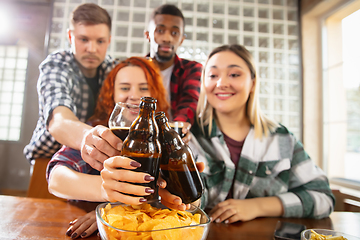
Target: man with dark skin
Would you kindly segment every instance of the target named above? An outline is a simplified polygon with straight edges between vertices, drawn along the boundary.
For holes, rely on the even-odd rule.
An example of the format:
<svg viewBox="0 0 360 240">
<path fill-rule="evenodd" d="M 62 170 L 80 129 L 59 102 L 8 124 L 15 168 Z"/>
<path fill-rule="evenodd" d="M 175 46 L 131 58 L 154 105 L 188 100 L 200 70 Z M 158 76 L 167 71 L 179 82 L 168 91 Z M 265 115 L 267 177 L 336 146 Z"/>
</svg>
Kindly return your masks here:
<svg viewBox="0 0 360 240">
<path fill-rule="evenodd" d="M 171 115 L 173 121 L 178 121 L 187 122 L 187 130 L 194 122 L 195 112 L 200 90 L 200 80 L 202 65 L 195 61 L 191 61 L 177 57 L 176 52 L 185 39 L 184 29 L 185 25 L 184 17 L 181 11 L 174 5 L 165 4 L 160 6 L 153 11 L 145 36 L 150 44 L 150 52 L 147 56 L 157 63 L 162 73 L 164 85 L 169 94 L 169 99 L 171 103 Z"/>
</svg>

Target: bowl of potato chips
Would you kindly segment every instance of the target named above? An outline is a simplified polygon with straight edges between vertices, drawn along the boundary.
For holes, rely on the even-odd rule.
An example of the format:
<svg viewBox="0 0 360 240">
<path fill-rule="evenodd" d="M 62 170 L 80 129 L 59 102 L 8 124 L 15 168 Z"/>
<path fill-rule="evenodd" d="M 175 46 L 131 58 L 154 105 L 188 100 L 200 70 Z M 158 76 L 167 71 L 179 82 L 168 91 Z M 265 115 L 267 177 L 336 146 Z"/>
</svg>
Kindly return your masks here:
<svg viewBox="0 0 360 240">
<path fill-rule="evenodd" d="M 301 240 L 360 240 L 360 238 L 343 233 L 334 230 L 324 229 L 307 229 L 301 232 Z"/>
<path fill-rule="evenodd" d="M 148 203 L 137 205 L 128 205 L 120 203 L 103 203 L 98 205 L 96 209 L 96 214 L 97 224 L 100 235 L 103 240 L 115 240 L 119 239 L 124 240 L 134 240 L 138 239 L 155 240 L 169 239 L 174 240 L 205 240 L 209 231 L 210 219 L 204 211 L 192 204 L 189 210 L 183 211 L 173 210 L 166 207 L 159 202 L 154 202 L 150 204 Z"/>
</svg>

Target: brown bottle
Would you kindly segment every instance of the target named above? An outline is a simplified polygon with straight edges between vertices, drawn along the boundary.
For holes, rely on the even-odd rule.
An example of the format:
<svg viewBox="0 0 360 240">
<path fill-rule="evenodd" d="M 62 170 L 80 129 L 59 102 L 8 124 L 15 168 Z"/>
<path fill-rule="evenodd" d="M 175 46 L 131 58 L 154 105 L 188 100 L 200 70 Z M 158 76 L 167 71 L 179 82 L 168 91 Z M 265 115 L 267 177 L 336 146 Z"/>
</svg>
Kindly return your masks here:
<svg viewBox="0 0 360 240">
<path fill-rule="evenodd" d="M 162 177 L 167 183 L 166 189 L 171 193 L 180 197 L 185 204 L 190 203 L 200 198 L 203 193 L 203 185 L 198 171 L 195 164 L 191 150 L 182 140 L 178 133 L 170 127 L 164 112 L 160 112 L 156 114 L 155 118 L 159 128 L 159 138 L 162 150 L 162 156 L 160 162 L 160 172 Z"/>
<path fill-rule="evenodd" d="M 129 133 L 123 143 L 122 150 L 122 156 L 128 157 L 142 164 L 140 168 L 133 170 L 137 172 L 144 172 L 148 173 L 155 178 L 155 180 L 145 184 L 135 183 L 136 184 L 149 187 L 155 190 L 154 194 L 143 196 L 148 202 L 158 200 L 157 181 L 159 174 L 159 163 L 161 155 L 161 146 L 158 137 L 158 127 L 154 118 L 157 100 L 155 98 L 147 97 L 142 97 L 139 107 L 140 108 L 138 117 L 135 119 L 130 128 Z"/>
</svg>

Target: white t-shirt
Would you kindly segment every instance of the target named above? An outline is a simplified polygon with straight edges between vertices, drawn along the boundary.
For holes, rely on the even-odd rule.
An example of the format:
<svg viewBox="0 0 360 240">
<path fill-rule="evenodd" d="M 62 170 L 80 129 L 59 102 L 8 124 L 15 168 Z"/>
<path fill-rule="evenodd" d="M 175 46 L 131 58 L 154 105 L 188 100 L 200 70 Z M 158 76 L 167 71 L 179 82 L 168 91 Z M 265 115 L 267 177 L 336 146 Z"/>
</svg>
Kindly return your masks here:
<svg viewBox="0 0 360 240">
<path fill-rule="evenodd" d="M 168 94 L 167 99 L 170 104 L 171 104 L 171 100 L 170 98 L 171 94 L 170 83 L 172 73 L 174 68 L 174 64 L 172 65 L 166 69 L 162 71 L 161 72 L 163 79 L 163 84 Z M 172 119 L 171 112 L 169 112 L 170 116 L 169 115 L 170 119 L 168 120 Z"/>
</svg>

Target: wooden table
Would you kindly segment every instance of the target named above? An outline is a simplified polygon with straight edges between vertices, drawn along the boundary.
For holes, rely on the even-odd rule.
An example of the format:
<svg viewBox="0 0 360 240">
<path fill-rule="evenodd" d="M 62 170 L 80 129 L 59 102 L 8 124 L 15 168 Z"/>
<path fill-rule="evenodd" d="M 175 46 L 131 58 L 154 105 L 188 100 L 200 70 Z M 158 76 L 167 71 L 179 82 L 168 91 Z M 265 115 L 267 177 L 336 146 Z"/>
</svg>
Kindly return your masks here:
<svg viewBox="0 0 360 240">
<path fill-rule="evenodd" d="M 96 204 L 82 203 L 72 203 L 58 200 L 15 197 L 9 196 L 0 196 L 0 239 L 71 239 L 65 235 L 69 222 L 93 209 Z M 318 220 L 308 219 L 270 218 L 259 218 L 251 221 L 232 224 L 211 224 L 209 234 L 207 240 L 221 240 L 244 239 L 248 240 L 257 239 L 273 239 L 273 233 L 278 220 L 303 224 L 310 228 L 324 228 L 333 229 L 353 235 L 360 236 L 360 213 L 342 212 L 333 212 L 329 218 Z M 86 239 L 90 240 L 99 239 L 95 234 Z"/>
</svg>

